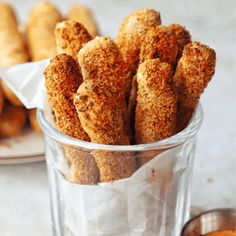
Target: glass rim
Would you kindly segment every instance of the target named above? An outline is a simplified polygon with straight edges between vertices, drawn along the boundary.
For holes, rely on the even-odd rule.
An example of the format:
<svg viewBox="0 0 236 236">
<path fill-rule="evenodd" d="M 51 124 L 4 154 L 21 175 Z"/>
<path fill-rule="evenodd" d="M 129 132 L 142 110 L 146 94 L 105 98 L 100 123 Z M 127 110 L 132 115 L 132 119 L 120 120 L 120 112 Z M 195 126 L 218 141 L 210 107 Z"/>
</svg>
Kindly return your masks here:
<svg viewBox="0 0 236 236">
<path fill-rule="evenodd" d="M 63 133 L 59 131 L 54 127 L 50 123 L 45 117 L 43 110 L 38 108 L 37 111 L 37 117 L 40 126 L 44 134 L 57 141 L 64 144 L 74 146 L 80 147 L 91 150 L 98 150 L 121 151 L 149 151 L 159 149 L 164 149 L 174 147 L 179 145 L 185 142 L 197 134 L 201 125 L 203 118 L 203 109 L 201 103 L 198 104 L 189 123 L 187 127 L 178 133 L 168 138 L 151 143 L 146 144 L 124 145 L 110 145 L 100 144 L 89 142 L 74 138 Z"/>
</svg>

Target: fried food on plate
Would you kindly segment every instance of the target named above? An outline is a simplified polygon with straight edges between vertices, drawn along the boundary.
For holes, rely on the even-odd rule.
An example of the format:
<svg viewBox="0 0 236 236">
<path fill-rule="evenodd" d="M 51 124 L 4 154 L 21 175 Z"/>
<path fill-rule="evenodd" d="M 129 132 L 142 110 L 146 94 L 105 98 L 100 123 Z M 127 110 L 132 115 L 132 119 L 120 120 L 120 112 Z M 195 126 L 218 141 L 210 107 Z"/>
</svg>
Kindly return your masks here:
<svg viewBox="0 0 236 236">
<path fill-rule="evenodd" d="M 76 21 L 82 24 L 88 31 L 92 36 L 93 37 L 97 36 L 99 35 L 99 31 L 98 26 L 92 12 L 89 7 L 88 7 L 84 5 L 78 4 L 70 7 L 68 15 L 68 19 Z"/>
<path fill-rule="evenodd" d="M 77 60 L 77 55 L 79 51 L 83 46 L 84 44 L 92 39 L 92 37 L 88 32 L 83 25 L 75 21 L 69 20 L 71 21 L 65 21 L 58 23 L 57 24 L 54 32 L 55 34 L 57 49 L 58 54 L 65 53 L 72 56 L 73 58 Z"/>
<path fill-rule="evenodd" d="M 176 106 L 177 102 L 176 100 L 176 96 L 171 86 L 171 81 L 173 77 L 173 72 L 171 67 L 168 63 L 162 62 L 158 59 L 152 59 L 146 61 L 139 66 L 137 74 L 137 102 L 135 116 L 135 123 L 136 141 L 138 144 L 142 144 L 151 143 L 171 136 L 175 134 L 176 128 Z M 142 164 L 146 162 L 151 159 L 148 157 L 140 157 Z"/>
<path fill-rule="evenodd" d="M 107 36 L 102 37 L 97 37 L 89 42 L 79 51 L 78 58 L 81 68 L 84 80 L 74 97 L 74 103 L 83 128 L 87 132 L 93 143 L 113 145 L 129 145 L 129 137 L 126 132 L 125 116 L 126 112 L 125 97 L 125 83 L 123 73 L 124 67 L 124 63 L 118 48 L 112 40 Z M 126 153 L 103 151 L 96 150 L 93 153 L 100 172 L 100 178 L 101 182 L 107 182 L 128 177 L 135 171 L 135 162 L 134 158 Z"/>
<path fill-rule="evenodd" d="M 177 92 L 178 96 L 177 126 L 177 131 L 180 131 L 185 128 L 190 120 L 193 113 L 201 95 L 211 79 L 214 74 L 215 70 L 216 55 L 214 50 L 205 45 L 198 42 L 192 42 L 184 47 L 183 54 L 178 63 L 173 80 L 173 84 Z"/>
<path fill-rule="evenodd" d="M 21 131 L 25 124 L 26 120 L 26 110 L 23 108 L 13 106 L 9 105 L 10 106 L 5 106 L 3 111 L 1 115 L 0 116 L 0 137 L 3 138 L 7 138 L 15 136 Z"/>
<path fill-rule="evenodd" d="M 31 11 L 28 17 L 26 25 L 26 36 L 28 43 L 30 54 L 32 61 L 36 61 L 41 60 L 47 58 L 51 58 L 57 54 L 56 49 L 56 44 L 54 34 L 54 29 L 57 23 L 62 20 L 62 16 L 56 7 L 50 3 L 46 1 L 38 1 Z"/>
<path fill-rule="evenodd" d="M 28 112 L 28 116 L 30 124 L 33 130 L 39 133 L 41 132 L 41 129 L 38 123 L 36 115 L 36 109 L 30 109 Z"/>
<path fill-rule="evenodd" d="M 0 113 L 1 115 L 4 105 L 4 96 L 3 91 L 1 87 L 1 83 L 0 85 Z"/>
<path fill-rule="evenodd" d="M 17 26 L 17 22 L 15 14 L 13 8 L 9 4 L 5 3 L 0 3 L 0 49 L 1 47 L 0 54 L 0 66 L 9 66 L 13 65 L 28 62 L 29 58 L 24 39 Z M 19 106 L 23 106 L 19 100 L 9 88 L 2 81 L 2 88 L 7 99 L 14 105 Z"/>
<path fill-rule="evenodd" d="M 88 141 L 91 139 L 89 137 L 83 129 L 80 123 L 75 107 L 73 103 L 73 96 L 82 82 L 82 77 L 80 72 L 78 63 L 70 56 L 65 54 L 60 54 L 52 59 L 49 64 L 45 70 L 45 83 L 48 99 L 54 113 L 55 123 L 58 129 L 65 134 L 81 140 Z M 65 156 L 71 163 L 71 167 L 70 180 L 77 183 L 82 184 L 93 184 L 97 182 L 98 178 L 98 170 L 94 158 L 91 157 L 91 155 L 82 153 L 72 147 L 64 146 Z"/>
</svg>

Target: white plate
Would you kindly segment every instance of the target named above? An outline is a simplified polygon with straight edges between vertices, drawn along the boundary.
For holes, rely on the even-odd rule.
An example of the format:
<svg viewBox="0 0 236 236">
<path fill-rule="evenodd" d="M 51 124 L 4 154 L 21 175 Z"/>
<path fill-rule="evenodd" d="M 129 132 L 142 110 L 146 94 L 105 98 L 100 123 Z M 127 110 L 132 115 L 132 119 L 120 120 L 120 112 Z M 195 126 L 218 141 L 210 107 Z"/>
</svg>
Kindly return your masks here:
<svg viewBox="0 0 236 236">
<path fill-rule="evenodd" d="M 13 138 L 5 139 L 0 139 L 0 164 L 17 164 L 35 162 L 44 160 L 44 150 L 43 135 L 38 133 L 33 132 L 30 128 L 23 130 L 20 135 L 17 136 Z"/>
</svg>

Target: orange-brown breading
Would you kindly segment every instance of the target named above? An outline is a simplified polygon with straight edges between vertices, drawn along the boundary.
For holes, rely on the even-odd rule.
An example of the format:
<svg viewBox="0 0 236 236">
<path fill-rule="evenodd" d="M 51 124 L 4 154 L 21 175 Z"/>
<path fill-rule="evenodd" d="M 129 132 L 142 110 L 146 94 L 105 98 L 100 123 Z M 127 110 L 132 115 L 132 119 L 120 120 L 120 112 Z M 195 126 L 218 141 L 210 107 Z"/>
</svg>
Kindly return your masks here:
<svg viewBox="0 0 236 236">
<path fill-rule="evenodd" d="M 171 86 L 171 81 L 173 77 L 172 67 L 167 63 L 162 62 L 158 59 L 150 59 L 141 64 L 138 69 L 137 76 L 137 85 L 138 89 L 137 94 L 137 101 L 135 117 L 135 128 L 136 142 L 139 144 L 151 143 L 171 136 L 175 134 L 176 130 L 176 105 L 177 103 L 176 96 Z M 139 158 L 138 161 L 139 166 L 141 166 L 150 160 L 159 153 L 154 151 L 147 154 L 147 153 Z"/>
<path fill-rule="evenodd" d="M 33 8 L 30 13 L 27 20 L 26 27 L 26 36 L 28 43 L 30 54 L 32 61 L 35 61 L 47 58 L 51 58 L 56 55 L 56 44 L 54 34 L 54 29 L 57 23 L 63 19 L 60 13 L 56 8 L 56 7 L 47 1 L 39 1 Z"/>
<path fill-rule="evenodd" d="M 25 109 L 8 105 L 9 106 L 5 106 L 3 111 L 1 115 L 0 116 L 0 138 L 7 138 L 12 137 L 16 135 L 21 131 L 25 124 L 26 120 L 26 113 Z"/>
<path fill-rule="evenodd" d="M 141 63 L 149 59 L 153 59 L 158 58 L 163 62 L 166 62 L 173 66 L 176 64 L 177 57 L 178 53 L 178 40 L 175 34 L 173 34 L 171 30 L 167 27 L 165 26 L 161 26 L 155 25 L 157 26 L 152 27 L 147 31 L 146 36 L 142 44 L 140 54 L 140 63 Z"/>
<path fill-rule="evenodd" d="M 183 49 L 184 49 L 185 45 L 191 43 L 191 36 L 189 32 L 184 26 L 177 24 L 172 24 L 168 26 L 168 27 L 177 38 L 178 42 L 178 53 L 177 60 L 181 57 Z"/>
<path fill-rule="evenodd" d="M 164 63 L 157 59 L 152 59 L 146 61 L 139 66 L 137 74 L 137 81 L 138 87 L 137 98 L 136 115 L 135 120 L 136 140 L 138 144 L 142 144 L 154 142 L 171 136 L 175 134 L 176 116 L 176 97 L 174 92 L 171 87 L 171 81 L 173 77 L 173 73 L 171 67 L 168 63 Z"/>
<path fill-rule="evenodd" d="M 73 58 L 77 60 L 77 55 L 79 51 L 83 46 L 83 44 L 91 40 L 93 38 L 92 37 L 84 27 L 83 25 L 75 21 L 69 20 L 71 21 L 64 21 L 60 23 L 57 24 L 54 32 L 55 34 L 57 49 L 58 54 L 65 53 L 72 56 Z"/>
<path fill-rule="evenodd" d="M 128 101 L 128 99 L 131 87 L 132 82 L 132 78 L 135 73 L 138 66 L 140 50 L 142 42 L 143 42 L 147 32 L 150 27 L 161 24 L 160 13 L 152 9 L 142 8 L 138 10 L 125 17 L 121 25 L 117 35 L 116 42 L 120 50 L 126 65 L 125 78 L 126 82 L 126 97 Z"/>
<path fill-rule="evenodd" d="M 74 103 L 82 125 L 84 129 L 88 134 L 92 142 L 101 144 L 118 145 L 125 145 L 129 144 L 129 138 L 126 132 L 125 119 L 126 107 L 125 103 L 124 66 L 124 62 L 116 45 L 109 37 L 105 36 L 103 37 L 97 37 L 86 44 L 80 51 L 78 55 L 79 64 L 80 64 L 84 80 L 84 82 L 79 88 L 74 98 Z M 112 181 L 130 176 L 135 170 L 135 161 L 133 157 L 126 153 L 103 151 L 94 151 L 93 153 L 100 172 L 100 181 L 105 182 Z"/>
<path fill-rule="evenodd" d="M 48 99 L 51 106 L 53 110 L 56 124 L 59 130 L 64 133 L 73 137 L 83 140 L 90 141 L 89 137 L 83 129 L 81 125 L 74 106 L 73 103 L 73 96 L 76 92 L 78 88 L 83 81 L 79 68 L 78 64 L 71 56 L 64 54 L 60 54 L 52 59 L 47 67 L 44 72 L 45 76 L 45 83 Z"/>
<path fill-rule="evenodd" d="M 46 80 L 45 84 L 48 98 L 50 104 L 54 112 L 55 122 L 58 129 L 65 134 L 82 140 L 89 141 L 90 139 L 89 137 L 83 129 L 81 125 L 73 103 L 73 96 L 82 82 L 82 79 L 78 64 L 71 56 L 64 54 L 60 54 L 52 59 L 45 71 L 45 76 Z M 65 154 L 65 158 L 71 162 L 71 172 L 69 178 L 72 182 L 75 182 L 79 184 L 95 184 L 98 180 L 98 170 L 94 158 L 91 157 L 91 155 L 84 153 L 70 146 L 63 146 Z"/>
<path fill-rule="evenodd" d="M 182 56 L 179 61 L 177 66 L 173 80 L 173 84 L 177 92 L 178 96 L 177 126 L 177 131 L 181 131 L 182 129 L 186 127 L 199 100 L 200 96 L 203 92 L 206 87 L 214 74 L 215 70 L 216 55 L 214 50 L 205 45 L 198 42 L 194 42 L 185 46 Z"/>
<path fill-rule="evenodd" d="M 123 21 L 118 33 L 116 40 L 118 46 L 120 50 L 124 60 L 128 65 L 129 69 L 134 73 L 138 66 L 140 49 L 142 43 L 150 27 L 155 26 L 161 24 L 160 13 L 152 9 L 142 8 L 127 16 Z"/>
<path fill-rule="evenodd" d="M 99 34 L 98 26 L 92 12 L 88 7 L 84 5 L 78 4 L 79 5 L 74 5 L 70 7 L 68 14 L 69 19 L 74 20 L 81 23 L 88 31 L 93 37 L 98 36 Z"/>
<path fill-rule="evenodd" d="M 28 62 L 29 58 L 24 39 L 22 35 L 18 30 L 17 21 L 14 11 L 11 6 L 6 3 L 0 3 L 0 49 L 1 47 L 0 54 L 0 66 L 9 66 L 21 63 Z M 19 100 L 9 88 L 1 81 L 4 93 L 7 99 L 13 104 L 17 106 L 22 106 L 22 104 Z"/>
</svg>

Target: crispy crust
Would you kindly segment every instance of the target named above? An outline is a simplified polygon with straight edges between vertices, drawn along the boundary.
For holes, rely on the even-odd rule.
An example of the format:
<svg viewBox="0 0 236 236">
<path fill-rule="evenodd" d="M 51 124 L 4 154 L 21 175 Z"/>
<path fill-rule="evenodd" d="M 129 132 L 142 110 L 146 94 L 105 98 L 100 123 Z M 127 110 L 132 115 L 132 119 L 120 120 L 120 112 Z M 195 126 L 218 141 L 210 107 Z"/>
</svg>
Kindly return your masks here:
<svg viewBox="0 0 236 236">
<path fill-rule="evenodd" d="M 25 124 L 26 120 L 26 113 L 25 109 L 8 105 L 9 106 L 5 106 L 3 111 L 1 115 L 0 116 L 0 137 L 2 137 L 4 138 L 16 136 L 21 131 Z"/>
<path fill-rule="evenodd" d="M 205 45 L 198 42 L 194 42 L 185 46 L 182 56 L 179 61 L 174 75 L 173 84 L 178 94 L 178 102 L 177 125 L 177 131 L 179 131 L 186 127 L 198 102 L 201 95 L 211 79 L 213 77 L 215 70 L 216 55 L 214 50 Z"/>
<path fill-rule="evenodd" d="M 90 139 L 89 137 L 82 127 L 73 104 L 73 96 L 82 82 L 82 77 L 80 72 L 78 63 L 70 56 L 65 54 L 61 54 L 52 59 L 50 63 L 44 72 L 46 80 L 45 84 L 48 98 L 50 104 L 53 110 L 55 119 L 55 123 L 59 130 L 65 134 L 82 140 L 89 141 Z M 90 155 L 82 152 L 78 150 L 73 147 L 64 145 L 63 147 L 65 155 L 65 158 L 71 162 L 71 172 L 69 178 L 72 182 L 75 182 L 79 184 L 93 184 L 97 182 L 98 178 L 98 170 L 94 158 Z"/>
<path fill-rule="evenodd" d="M 88 136 L 80 124 L 80 122 L 73 104 L 73 95 L 77 90 L 83 80 L 77 63 L 71 56 L 64 54 L 60 54 L 52 59 L 49 64 L 44 73 L 45 77 L 45 83 L 48 99 L 51 106 L 53 110 L 55 118 L 55 122 L 59 130 L 64 133 L 71 136 L 79 139 L 88 141 L 90 140 Z"/>
<path fill-rule="evenodd" d="M 138 66 L 139 60 L 140 49 L 141 45 L 144 40 L 146 33 L 150 27 L 161 24 L 160 13 L 152 9 L 142 8 L 138 10 L 125 17 L 121 25 L 117 35 L 116 42 L 121 52 L 123 58 L 125 62 L 126 74 L 125 78 L 126 88 L 126 98 L 128 102 L 129 97 L 130 89 L 131 91 L 132 78 L 135 73 Z"/>
<path fill-rule="evenodd" d="M 77 55 L 79 51 L 83 46 L 83 44 L 91 40 L 93 38 L 92 37 L 84 27 L 83 25 L 75 21 L 69 20 L 71 21 L 65 21 L 58 23 L 57 24 L 54 32 L 56 40 L 58 54 L 65 53 L 72 56 L 73 58 L 77 60 Z"/>
<path fill-rule="evenodd" d="M 74 103 L 82 125 L 84 129 L 90 137 L 92 142 L 96 143 L 114 145 L 124 145 L 129 144 L 129 138 L 126 132 L 125 121 L 124 123 L 126 110 L 124 90 L 125 90 L 124 79 L 124 63 L 117 47 L 109 37 L 106 36 L 102 37 L 97 37 L 88 43 L 79 51 L 78 58 L 82 71 L 84 82 L 79 88 L 74 98 Z M 100 172 L 100 180 L 103 182 L 111 181 L 130 176 L 135 170 L 135 159 L 127 154 L 99 151 L 94 151 L 94 156 Z"/>
<path fill-rule="evenodd" d="M 92 36 L 94 37 L 99 35 L 99 31 L 98 26 L 94 18 L 92 11 L 87 6 L 79 4 L 80 5 L 74 5 L 70 7 L 68 14 L 69 19 L 79 22 L 83 25 L 85 26 L 85 27 Z"/>
<path fill-rule="evenodd" d="M 143 43 L 142 44 L 140 54 L 140 61 L 141 63 L 149 59 L 153 59 L 158 58 L 163 62 L 166 62 L 173 66 L 176 64 L 177 57 L 179 48 L 178 47 L 178 40 L 175 34 L 173 34 L 171 30 L 167 27 L 165 26 L 160 26 L 156 25 L 158 26 L 151 27 L 148 31 L 145 38 Z"/>
<path fill-rule="evenodd" d="M 184 26 L 177 24 L 172 24 L 168 26 L 168 27 L 177 38 L 178 42 L 178 53 L 177 59 L 178 61 L 181 56 L 184 48 L 187 44 L 191 43 L 191 36 L 189 32 Z"/>
<path fill-rule="evenodd" d="M 135 71 L 138 66 L 140 47 L 142 43 L 149 28 L 153 26 L 161 24 L 160 13 L 152 9 L 142 8 L 127 16 L 123 21 L 118 33 L 116 41 L 125 62 L 128 66 L 130 71 Z"/>
<path fill-rule="evenodd" d="M 150 143 L 159 140 L 169 137 L 175 134 L 176 116 L 176 98 L 175 94 L 170 85 L 173 75 L 173 73 L 170 65 L 166 63 L 162 63 L 159 59 L 152 59 L 140 64 L 138 69 L 137 78 L 138 89 L 137 96 L 136 116 L 135 119 L 136 140 L 138 144 Z"/>
<path fill-rule="evenodd" d="M 51 58 L 56 55 L 56 44 L 54 34 L 54 29 L 57 23 L 62 20 L 62 16 L 55 6 L 50 3 L 46 1 L 39 1 L 33 8 L 30 13 L 27 20 L 26 29 L 26 35 L 28 43 L 30 54 L 32 61 L 35 61 L 47 58 Z"/>
</svg>

